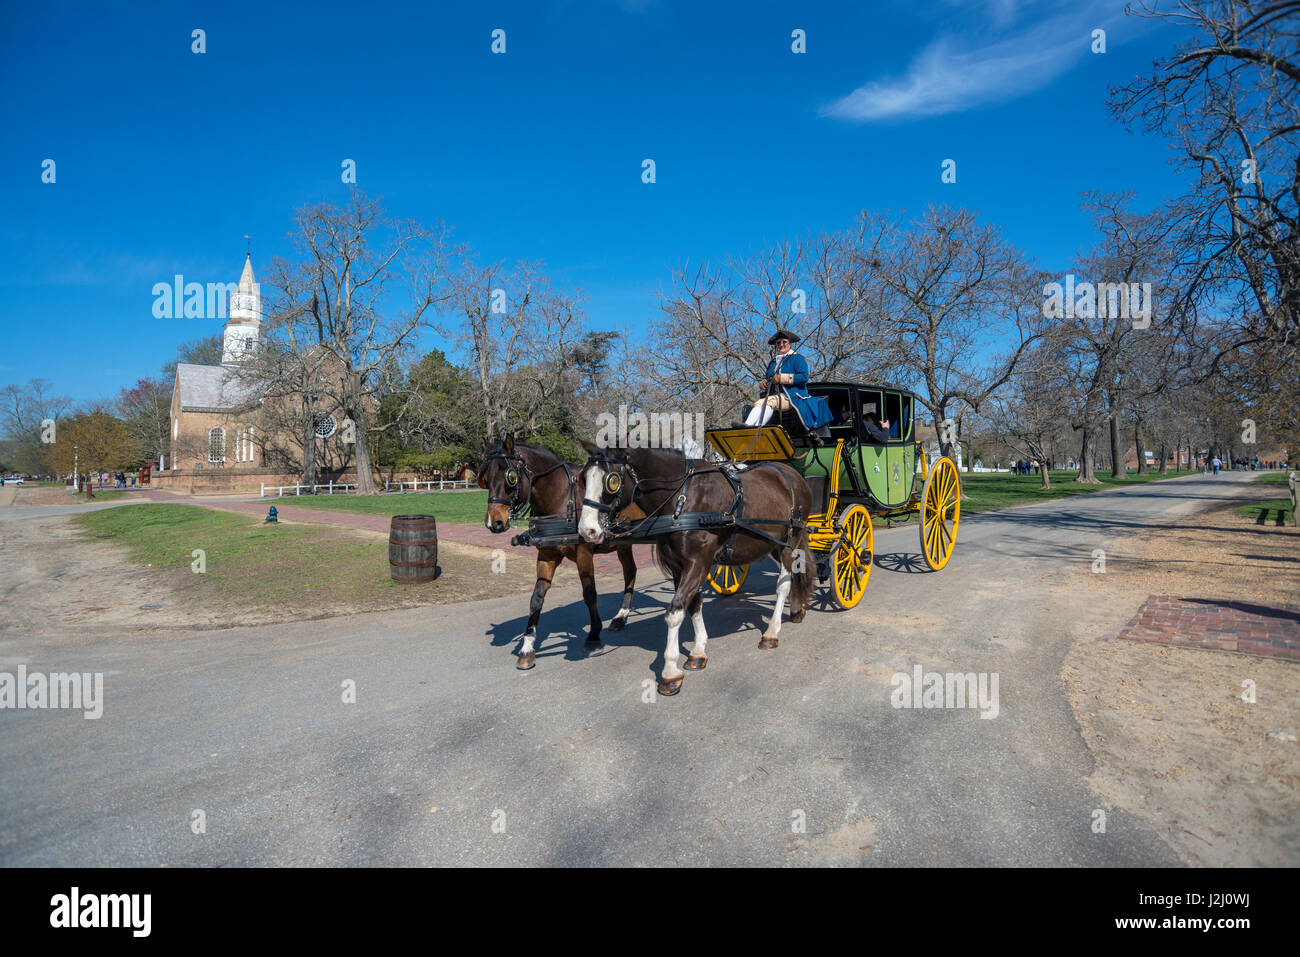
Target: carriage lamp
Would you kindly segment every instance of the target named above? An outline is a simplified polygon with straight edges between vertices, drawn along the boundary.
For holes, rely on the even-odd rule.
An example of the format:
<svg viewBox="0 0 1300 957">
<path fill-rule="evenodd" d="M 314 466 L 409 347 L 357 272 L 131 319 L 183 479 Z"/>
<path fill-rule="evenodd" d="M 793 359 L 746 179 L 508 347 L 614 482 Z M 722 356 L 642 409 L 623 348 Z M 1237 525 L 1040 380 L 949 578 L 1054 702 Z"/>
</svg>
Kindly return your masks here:
<svg viewBox="0 0 1300 957">
<path fill-rule="evenodd" d="M 278 514 L 275 506 L 270 506 L 268 514 L 265 520 L 266 523 L 278 523 Z"/>
</svg>

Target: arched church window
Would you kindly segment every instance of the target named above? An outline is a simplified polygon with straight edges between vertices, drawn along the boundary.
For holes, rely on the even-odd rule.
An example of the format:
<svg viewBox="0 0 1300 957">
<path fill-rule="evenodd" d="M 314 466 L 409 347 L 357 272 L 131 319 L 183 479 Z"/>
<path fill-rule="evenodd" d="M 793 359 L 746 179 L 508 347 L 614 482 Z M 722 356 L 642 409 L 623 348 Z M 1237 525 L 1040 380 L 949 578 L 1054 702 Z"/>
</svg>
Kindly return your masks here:
<svg viewBox="0 0 1300 957">
<path fill-rule="evenodd" d="M 209 446 L 208 463 L 220 463 L 225 461 L 225 430 L 220 427 L 212 427 L 209 432 Z"/>
</svg>

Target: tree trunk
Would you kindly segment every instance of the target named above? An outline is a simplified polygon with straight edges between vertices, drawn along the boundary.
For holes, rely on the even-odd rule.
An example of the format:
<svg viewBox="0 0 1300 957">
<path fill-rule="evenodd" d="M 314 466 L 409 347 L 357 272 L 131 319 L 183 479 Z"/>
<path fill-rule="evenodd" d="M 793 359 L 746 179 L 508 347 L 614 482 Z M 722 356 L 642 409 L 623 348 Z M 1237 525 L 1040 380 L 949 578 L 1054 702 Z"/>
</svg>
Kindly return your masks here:
<svg viewBox="0 0 1300 957">
<path fill-rule="evenodd" d="M 1160 446 L 1160 464 L 1159 473 L 1161 476 L 1168 474 L 1169 456 L 1167 443 L 1162 438 Z"/>
<path fill-rule="evenodd" d="M 354 425 L 357 478 L 357 493 L 364 495 L 372 495 L 377 493 L 372 473 L 368 423 L 363 405 L 349 412 Z"/>
<path fill-rule="evenodd" d="M 1051 485 L 1049 472 L 1046 460 L 1040 456 L 1039 461 L 1039 465 L 1042 483 L 1041 489 L 1050 489 Z"/>
<path fill-rule="evenodd" d="M 312 486 L 316 484 L 317 475 L 316 452 L 316 441 L 314 415 L 309 413 L 305 417 L 305 421 L 302 426 L 303 430 L 303 464 L 301 482 L 304 485 Z"/>
<path fill-rule="evenodd" d="M 1126 476 L 1124 455 L 1120 445 L 1121 440 L 1120 417 L 1117 409 L 1112 405 L 1110 416 L 1109 425 L 1111 456 L 1111 471 L 1112 477 L 1121 478 Z"/>
<path fill-rule="evenodd" d="M 1084 425 L 1082 429 L 1083 435 L 1081 451 L 1079 472 L 1075 481 L 1079 483 L 1096 484 L 1100 481 L 1095 477 L 1095 438 L 1092 425 Z"/>
<path fill-rule="evenodd" d="M 1137 458 L 1137 473 L 1140 475 L 1146 475 L 1150 473 L 1145 458 L 1145 448 L 1142 433 L 1141 421 L 1140 417 L 1135 419 L 1134 429 L 1135 451 Z"/>
</svg>

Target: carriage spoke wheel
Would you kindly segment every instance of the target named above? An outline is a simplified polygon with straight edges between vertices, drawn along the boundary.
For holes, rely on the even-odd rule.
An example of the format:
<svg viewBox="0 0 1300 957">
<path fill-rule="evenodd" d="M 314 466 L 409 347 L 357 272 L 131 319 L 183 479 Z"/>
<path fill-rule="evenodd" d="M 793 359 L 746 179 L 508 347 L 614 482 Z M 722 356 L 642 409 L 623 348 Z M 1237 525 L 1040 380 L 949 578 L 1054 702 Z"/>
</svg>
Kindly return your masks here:
<svg viewBox="0 0 1300 957">
<path fill-rule="evenodd" d="M 856 606 L 864 594 L 874 558 L 874 535 L 870 514 L 863 505 L 855 505 L 842 513 L 839 524 L 844 533 L 832 557 L 831 591 L 835 604 L 843 610 Z"/>
<path fill-rule="evenodd" d="M 948 457 L 942 457 L 935 462 L 926 478 L 921 504 L 920 538 L 924 560 L 931 570 L 940 570 L 947 564 L 954 546 L 958 530 L 960 511 L 960 480 L 956 466 Z"/>
<path fill-rule="evenodd" d="M 721 595 L 732 595 L 738 592 L 747 577 L 749 569 L 749 564 L 735 566 L 722 564 L 713 565 L 707 579 L 709 584 L 715 592 Z"/>
</svg>

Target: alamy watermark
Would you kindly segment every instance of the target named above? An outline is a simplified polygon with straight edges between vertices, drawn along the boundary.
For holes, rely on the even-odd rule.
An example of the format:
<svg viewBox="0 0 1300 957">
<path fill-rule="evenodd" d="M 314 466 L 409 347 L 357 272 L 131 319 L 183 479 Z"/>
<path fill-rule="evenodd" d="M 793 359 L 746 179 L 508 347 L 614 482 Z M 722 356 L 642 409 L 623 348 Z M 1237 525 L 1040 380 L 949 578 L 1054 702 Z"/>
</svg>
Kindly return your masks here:
<svg viewBox="0 0 1300 957">
<path fill-rule="evenodd" d="M 629 412 L 626 405 L 620 405 L 617 413 L 604 412 L 596 416 L 595 444 L 602 448 L 658 448 L 667 449 L 680 448 L 695 456 L 702 455 L 705 430 L 703 413 L 685 413 Z"/>
<path fill-rule="evenodd" d="M 256 311 L 260 302 L 260 284 L 254 282 L 252 294 L 238 292 L 239 282 L 186 282 L 182 274 L 175 274 L 172 283 L 160 282 L 153 285 L 151 292 L 154 298 L 153 312 L 154 318 L 179 318 L 226 319 L 230 309 Z"/>
<path fill-rule="evenodd" d="M 1046 284 L 1043 289 L 1044 299 L 1042 313 L 1045 318 L 1080 318 L 1084 319 L 1109 318 L 1132 320 L 1134 329 L 1145 329 L 1150 326 L 1152 313 L 1152 284 L 1148 282 L 1076 282 L 1074 274 L 1066 274 L 1063 283 L 1054 282 Z"/>
<path fill-rule="evenodd" d="M 83 709 L 85 719 L 99 719 L 103 713 L 103 673 L 28 673 L 26 666 L 20 665 L 15 673 L 0 671 L 0 709 Z"/>
<path fill-rule="evenodd" d="M 953 673 L 925 672 L 918 663 L 910 676 L 905 673 L 896 673 L 890 678 L 894 689 L 890 694 L 891 704 L 897 709 L 974 709 L 978 708 L 981 719 L 994 719 L 1000 713 L 999 696 L 999 673 Z"/>
</svg>

